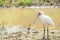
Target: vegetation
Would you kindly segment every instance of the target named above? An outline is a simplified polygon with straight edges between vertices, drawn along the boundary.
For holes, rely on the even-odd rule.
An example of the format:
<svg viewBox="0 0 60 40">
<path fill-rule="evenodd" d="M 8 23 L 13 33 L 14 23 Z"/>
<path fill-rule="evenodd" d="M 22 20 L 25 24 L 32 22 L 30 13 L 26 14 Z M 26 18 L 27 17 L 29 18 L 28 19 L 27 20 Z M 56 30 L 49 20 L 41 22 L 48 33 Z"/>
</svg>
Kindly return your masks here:
<svg viewBox="0 0 60 40">
<path fill-rule="evenodd" d="M 26 7 L 24 6 L 30 6 L 35 3 L 37 2 L 35 1 L 39 1 L 36 3 L 39 3 L 35 5 L 41 4 L 42 5 L 43 5 L 47 3 L 49 5 L 54 4 L 52 5 L 56 5 L 60 6 L 58 5 L 60 2 L 60 0 L 48 0 L 50 1 L 46 0 L 0 0 L 0 7 L 4 6 L 8 7 L 13 6 L 17 7 L 22 6 Z M 11 2 L 15 1 L 14 2 L 14 3 Z"/>
</svg>

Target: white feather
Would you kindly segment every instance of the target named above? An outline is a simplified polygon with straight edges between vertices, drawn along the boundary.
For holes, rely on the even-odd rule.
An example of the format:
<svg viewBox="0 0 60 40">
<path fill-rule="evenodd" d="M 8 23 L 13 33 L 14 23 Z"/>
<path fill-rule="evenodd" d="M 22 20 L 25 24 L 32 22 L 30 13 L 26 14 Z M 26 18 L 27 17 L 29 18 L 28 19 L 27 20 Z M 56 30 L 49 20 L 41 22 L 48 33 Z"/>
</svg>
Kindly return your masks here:
<svg viewBox="0 0 60 40">
<path fill-rule="evenodd" d="M 50 17 L 46 15 L 40 15 L 39 18 L 43 23 L 51 26 L 54 26 L 54 23 Z"/>
</svg>

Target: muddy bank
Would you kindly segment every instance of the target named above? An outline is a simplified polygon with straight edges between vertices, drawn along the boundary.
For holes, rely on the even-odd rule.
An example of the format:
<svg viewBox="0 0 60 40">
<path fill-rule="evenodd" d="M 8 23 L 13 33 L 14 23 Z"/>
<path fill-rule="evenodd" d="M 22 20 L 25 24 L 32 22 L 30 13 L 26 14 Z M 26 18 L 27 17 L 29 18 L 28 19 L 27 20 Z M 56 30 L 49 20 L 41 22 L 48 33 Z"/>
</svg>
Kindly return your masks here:
<svg viewBox="0 0 60 40">
<path fill-rule="evenodd" d="M 15 28 L 17 27 L 13 27 L 11 28 L 7 30 L 7 29 L 3 31 L 0 30 L 0 40 L 3 40 L 1 39 L 6 40 L 43 40 L 43 30 L 33 29 L 29 30 L 31 31 L 27 30 L 27 28 L 17 28 L 19 27 Z M 49 30 L 49 39 L 52 40 L 59 40 L 60 38 L 60 30 Z M 45 38 L 47 38 L 47 35 L 46 35 L 45 34 Z M 47 34 L 47 31 L 46 33 Z"/>
</svg>

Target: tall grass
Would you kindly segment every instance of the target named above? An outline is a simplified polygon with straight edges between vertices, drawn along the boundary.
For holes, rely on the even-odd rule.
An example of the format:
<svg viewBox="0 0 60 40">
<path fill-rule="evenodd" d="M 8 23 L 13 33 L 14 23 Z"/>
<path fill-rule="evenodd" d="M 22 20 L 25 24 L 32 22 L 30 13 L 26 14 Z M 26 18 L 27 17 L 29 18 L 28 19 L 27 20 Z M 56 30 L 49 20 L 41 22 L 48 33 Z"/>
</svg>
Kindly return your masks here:
<svg viewBox="0 0 60 40">
<path fill-rule="evenodd" d="M 2 4 L 3 0 L 0 0 L 0 6 Z"/>
<path fill-rule="evenodd" d="M 45 0 L 39 0 L 39 2 L 45 2 Z"/>
<path fill-rule="evenodd" d="M 24 6 L 25 7 L 27 3 L 26 0 L 23 0 Z"/>
<path fill-rule="evenodd" d="M 24 6 L 24 7 L 27 6 L 27 2 L 29 4 L 31 4 L 33 0 L 23 0 Z"/>
</svg>

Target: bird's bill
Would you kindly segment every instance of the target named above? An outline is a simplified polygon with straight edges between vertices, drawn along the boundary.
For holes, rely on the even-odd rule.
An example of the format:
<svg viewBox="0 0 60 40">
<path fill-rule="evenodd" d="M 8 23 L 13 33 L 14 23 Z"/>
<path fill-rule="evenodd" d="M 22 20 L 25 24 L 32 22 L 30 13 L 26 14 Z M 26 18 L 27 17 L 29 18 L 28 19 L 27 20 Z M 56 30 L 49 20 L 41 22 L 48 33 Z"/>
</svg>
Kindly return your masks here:
<svg viewBox="0 0 60 40">
<path fill-rule="evenodd" d="M 38 18 L 40 14 L 41 13 L 38 13 L 36 18 Z"/>
<path fill-rule="evenodd" d="M 35 17 L 32 23 L 33 25 L 37 19 L 39 15 L 37 15 L 36 18 Z"/>
</svg>

